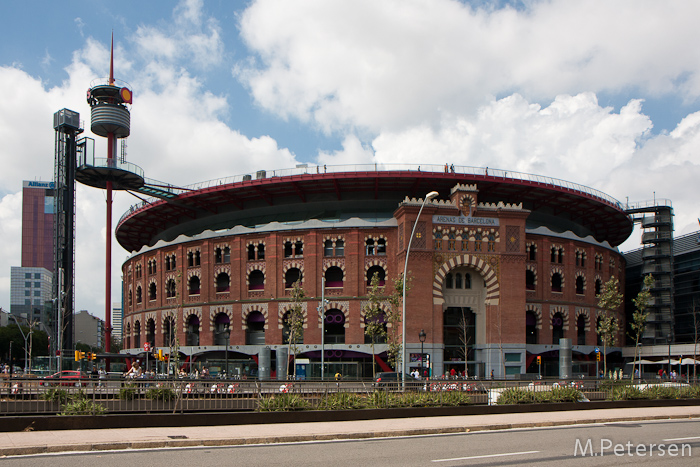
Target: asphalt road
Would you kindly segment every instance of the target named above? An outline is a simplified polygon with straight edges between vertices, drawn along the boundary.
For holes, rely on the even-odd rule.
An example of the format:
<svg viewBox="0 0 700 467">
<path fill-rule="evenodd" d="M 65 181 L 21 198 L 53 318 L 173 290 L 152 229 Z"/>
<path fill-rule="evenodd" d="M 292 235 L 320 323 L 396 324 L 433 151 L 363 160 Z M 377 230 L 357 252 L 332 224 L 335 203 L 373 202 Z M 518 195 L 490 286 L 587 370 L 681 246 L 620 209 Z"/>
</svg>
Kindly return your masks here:
<svg viewBox="0 0 700 467">
<path fill-rule="evenodd" d="M 422 466 L 553 465 L 599 466 L 610 465 L 696 466 L 700 464 L 700 419 L 639 422 L 625 422 L 545 428 L 519 429 L 458 434 L 358 440 L 257 445 L 215 448 L 208 447 L 110 452 L 68 453 L 7 458 L 0 460 L 1 466 L 61 467 L 147 465 L 151 467 L 234 465 L 257 466 L 289 466 L 293 465 L 324 466 Z"/>
</svg>

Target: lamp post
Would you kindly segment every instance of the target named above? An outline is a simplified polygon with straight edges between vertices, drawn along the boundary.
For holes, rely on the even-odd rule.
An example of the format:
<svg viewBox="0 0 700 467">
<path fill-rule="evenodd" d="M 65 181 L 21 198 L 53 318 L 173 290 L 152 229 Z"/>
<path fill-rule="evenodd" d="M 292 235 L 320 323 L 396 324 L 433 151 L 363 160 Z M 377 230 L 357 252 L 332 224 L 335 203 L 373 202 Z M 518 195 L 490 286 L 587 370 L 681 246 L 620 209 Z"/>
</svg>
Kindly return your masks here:
<svg viewBox="0 0 700 467">
<path fill-rule="evenodd" d="M 423 376 L 425 364 L 424 366 L 424 343 L 426 339 L 426 334 L 425 332 L 422 328 L 419 334 L 419 339 L 421 343 L 421 360 L 420 358 L 421 374 L 419 375 L 422 379 Z"/>
<path fill-rule="evenodd" d="M 438 191 L 432 191 L 427 193 L 420 208 L 412 229 L 411 235 L 407 247 L 403 274 L 402 301 L 402 342 L 401 361 L 402 389 L 405 389 L 405 380 L 406 342 L 406 295 L 407 269 L 410 250 L 412 240 L 415 234 L 416 226 L 426 202 L 438 196 Z"/>
<path fill-rule="evenodd" d="M 670 379 L 671 371 L 671 337 L 672 337 L 671 333 L 668 333 L 667 337 L 668 349 L 668 370 L 667 374 L 669 379 Z"/>
<path fill-rule="evenodd" d="M 227 380 L 229 377 L 228 368 L 228 353 L 230 337 L 230 326 L 225 332 L 226 341 L 225 360 L 225 373 Z"/>
<path fill-rule="evenodd" d="M 25 362 L 24 367 L 24 374 L 26 375 L 28 372 L 28 340 L 31 334 L 31 326 L 30 329 L 29 335 L 25 335 L 19 323 L 16 318 L 13 314 L 8 315 L 14 320 L 20 331 L 25 341 L 24 348 L 25 357 L 24 358 Z"/>
</svg>

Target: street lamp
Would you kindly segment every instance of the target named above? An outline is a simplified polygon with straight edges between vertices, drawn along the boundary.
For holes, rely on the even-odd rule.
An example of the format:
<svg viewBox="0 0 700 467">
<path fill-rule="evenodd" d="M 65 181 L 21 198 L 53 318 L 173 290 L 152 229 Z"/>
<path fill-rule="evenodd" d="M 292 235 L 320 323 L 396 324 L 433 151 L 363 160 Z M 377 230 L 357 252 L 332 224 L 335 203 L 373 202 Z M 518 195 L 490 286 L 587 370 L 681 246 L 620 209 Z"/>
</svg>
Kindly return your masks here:
<svg viewBox="0 0 700 467">
<path fill-rule="evenodd" d="M 27 356 L 28 352 L 28 340 L 31 335 L 31 328 L 30 326 L 30 331 L 28 335 L 25 335 L 19 323 L 16 318 L 13 314 L 9 314 L 10 317 L 14 320 L 18 327 L 23 337 L 25 342 L 24 347 L 25 356 L 24 361 L 25 359 L 24 371 L 25 375 L 28 374 L 28 360 Z"/>
<path fill-rule="evenodd" d="M 230 332 L 230 327 L 228 327 L 225 332 L 224 334 L 226 338 L 225 362 L 225 373 L 227 380 L 229 377 L 228 368 L 228 353 L 230 337 L 231 330 Z"/>
<path fill-rule="evenodd" d="M 422 211 L 427 201 L 432 199 L 439 195 L 437 191 L 432 191 L 427 193 L 422 203 L 415 221 L 407 247 L 403 274 L 402 301 L 402 352 L 401 359 L 402 389 L 405 389 L 405 377 L 406 369 L 405 365 L 406 357 L 406 295 L 407 269 L 410 250 L 412 240 L 415 234 L 416 227 Z"/>
<path fill-rule="evenodd" d="M 668 350 L 668 377 L 670 380 L 671 370 L 671 340 L 672 336 L 670 332 L 669 332 L 667 336 Z"/>
<path fill-rule="evenodd" d="M 422 328 L 419 334 L 419 339 L 421 343 L 421 360 L 420 358 L 421 373 L 419 376 L 422 378 L 424 375 L 424 366 L 425 368 L 424 361 L 424 348 L 423 346 L 426 339 L 426 334 L 425 332 Z"/>
</svg>

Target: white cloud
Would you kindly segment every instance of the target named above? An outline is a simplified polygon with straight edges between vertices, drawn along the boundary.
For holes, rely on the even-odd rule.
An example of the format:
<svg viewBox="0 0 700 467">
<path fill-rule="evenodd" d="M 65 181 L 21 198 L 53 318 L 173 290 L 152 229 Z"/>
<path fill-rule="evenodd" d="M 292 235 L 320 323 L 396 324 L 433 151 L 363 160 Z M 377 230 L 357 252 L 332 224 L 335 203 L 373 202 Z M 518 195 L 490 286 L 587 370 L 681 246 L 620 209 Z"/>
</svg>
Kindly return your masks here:
<svg viewBox="0 0 700 467">
<path fill-rule="evenodd" d="M 203 5 L 202 0 L 184 0 L 177 5 L 173 12 L 173 21 L 164 26 L 144 25 L 139 26 L 133 39 L 141 58 L 145 61 L 160 61 L 171 64 L 178 60 L 187 60 L 190 66 L 194 65 L 201 69 L 220 64 L 223 57 L 223 44 L 221 39 L 220 28 L 217 22 L 214 18 L 203 19 L 202 9 Z"/>
<path fill-rule="evenodd" d="M 519 93 L 533 100 L 550 100 L 561 94 L 637 89 L 653 95 L 674 92 L 696 100 L 700 94 L 700 51 L 687 45 L 699 42 L 700 34 L 694 20 L 700 12 L 700 3 L 640 1 L 600 2 L 573 2 L 561 0 L 528 2 L 526 9 L 477 10 L 453 0 L 409 1 L 308 1 L 258 0 L 241 15 L 240 28 L 245 41 L 257 55 L 257 60 L 238 63 L 235 71 L 261 106 L 285 118 L 290 116 L 314 123 L 328 132 L 356 126 L 378 132 L 440 121 L 443 112 L 471 114 L 494 97 Z"/>
</svg>

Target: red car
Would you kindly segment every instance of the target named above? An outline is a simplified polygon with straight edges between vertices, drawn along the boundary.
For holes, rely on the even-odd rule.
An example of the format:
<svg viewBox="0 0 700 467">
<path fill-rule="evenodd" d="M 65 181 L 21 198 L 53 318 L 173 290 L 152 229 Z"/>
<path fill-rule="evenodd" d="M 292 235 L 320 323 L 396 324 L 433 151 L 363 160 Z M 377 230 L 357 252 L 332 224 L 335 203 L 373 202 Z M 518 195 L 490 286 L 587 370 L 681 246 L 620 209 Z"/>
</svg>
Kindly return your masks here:
<svg viewBox="0 0 700 467">
<path fill-rule="evenodd" d="M 62 386 L 74 386 L 79 387 L 86 384 L 86 380 L 90 378 L 86 373 L 78 370 L 63 370 L 52 375 L 44 377 L 43 385 L 48 386 L 60 384 Z"/>
</svg>

